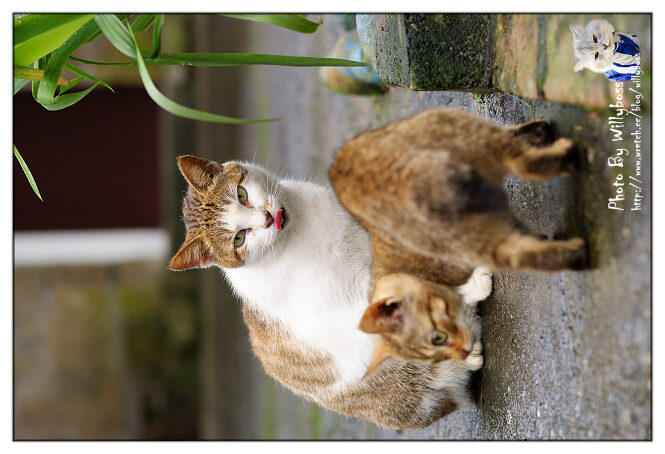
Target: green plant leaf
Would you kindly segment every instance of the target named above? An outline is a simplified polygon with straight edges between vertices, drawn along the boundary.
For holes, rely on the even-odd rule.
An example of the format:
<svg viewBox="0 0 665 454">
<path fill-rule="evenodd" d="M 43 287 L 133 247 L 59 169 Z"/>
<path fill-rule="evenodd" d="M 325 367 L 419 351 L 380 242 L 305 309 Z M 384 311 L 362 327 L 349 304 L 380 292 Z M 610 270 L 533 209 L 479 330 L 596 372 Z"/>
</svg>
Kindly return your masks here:
<svg viewBox="0 0 665 454">
<path fill-rule="evenodd" d="M 14 155 L 18 161 L 30 185 L 35 193 L 43 203 L 43 199 L 39 191 L 36 183 L 27 165 L 20 154 L 15 145 L 13 147 Z"/>
<path fill-rule="evenodd" d="M 94 65 L 107 66 L 121 66 L 130 67 L 137 66 L 137 61 L 117 62 L 102 62 L 89 60 L 74 56 L 70 56 L 69 59 L 75 61 L 86 64 Z M 152 62 L 147 60 L 146 64 L 150 65 L 155 64 Z M 147 54 L 144 52 L 144 57 Z"/>
<path fill-rule="evenodd" d="M 130 34 L 131 39 L 133 40 L 137 57 L 138 67 L 140 76 L 148 94 L 157 104 L 165 110 L 177 116 L 195 120 L 222 123 L 242 124 L 249 123 L 265 122 L 278 120 L 278 118 L 268 119 L 242 119 L 224 116 L 201 111 L 180 105 L 163 95 L 155 86 L 150 77 L 138 43 L 133 34 Z"/>
<path fill-rule="evenodd" d="M 328 66 L 343 67 L 372 66 L 364 62 L 332 58 L 289 56 L 279 55 L 232 53 L 160 53 L 158 58 L 151 60 L 145 60 L 145 65 L 174 65 L 197 66 L 218 66 L 270 65 L 298 67 L 313 67 Z M 87 60 L 71 56 L 70 59 L 83 63 L 95 65 L 128 66 L 135 66 L 137 62 L 100 62 Z M 150 56 L 147 52 L 142 52 L 144 59 Z"/>
<path fill-rule="evenodd" d="M 49 56 L 44 56 L 37 61 L 33 63 L 34 67 L 38 69 L 43 68 L 45 68 L 49 59 Z M 38 102 L 37 93 L 38 95 L 38 90 L 40 83 L 39 81 L 32 81 L 31 86 L 31 92 L 34 99 L 34 100 Z"/>
<path fill-rule="evenodd" d="M 14 78 L 14 89 L 13 93 L 14 95 L 20 91 L 29 81 L 29 80 L 24 79 L 20 79 Z"/>
<path fill-rule="evenodd" d="M 69 85 L 65 85 L 60 87 L 59 91 L 59 95 L 62 95 L 74 88 L 81 82 L 87 79 L 84 77 L 78 77 L 76 78 L 71 80 Z"/>
<path fill-rule="evenodd" d="M 65 43 L 52 53 L 44 71 L 44 75 L 39 84 L 37 92 L 37 101 L 43 106 L 49 110 L 58 110 L 68 106 L 79 100 L 89 92 L 89 90 L 83 91 L 84 95 L 80 97 L 74 96 L 78 94 L 68 94 L 66 100 L 58 100 L 54 95 L 61 72 L 70 54 L 87 41 L 89 37 L 96 33 L 98 28 L 95 22 L 91 20 L 69 37 Z"/>
<path fill-rule="evenodd" d="M 322 23 L 321 17 L 318 18 L 318 22 L 313 22 L 307 19 L 302 15 L 298 14 L 224 14 L 223 16 L 239 19 L 247 20 L 266 23 L 278 26 L 302 33 L 314 33 Z"/>
<path fill-rule="evenodd" d="M 99 36 L 103 35 L 102 34 L 101 30 L 99 30 L 89 38 L 87 42 L 90 42 L 96 40 Z M 122 20 L 129 20 L 129 19 L 131 15 L 129 14 L 117 14 L 118 17 Z M 135 26 L 137 29 L 143 27 L 143 22 L 141 22 Z M 132 27 L 134 27 L 134 24 L 132 24 Z M 138 15 L 141 16 L 145 16 L 143 15 Z M 142 30 L 137 30 L 140 31 L 144 31 Z M 152 15 L 148 15 L 146 16 L 150 16 Z M 146 27 L 150 25 L 148 23 L 148 25 Z"/>
<path fill-rule="evenodd" d="M 154 59 L 158 57 L 160 53 L 161 47 L 161 31 L 164 21 L 164 14 L 157 14 L 155 20 L 153 31 L 153 49 L 150 55 L 149 59 Z"/>
<path fill-rule="evenodd" d="M 60 110 L 68 107 L 74 104 L 82 99 L 94 89 L 97 85 L 96 83 L 87 89 L 76 93 L 61 94 L 54 98 L 54 102 L 47 104 L 42 104 L 47 110 L 52 111 Z"/>
<path fill-rule="evenodd" d="M 156 15 L 154 14 L 141 14 L 131 23 L 132 30 L 134 33 L 138 33 L 144 31 L 155 21 Z"/>
<path fill-rule="evenodd" d="M 259 54 L 229 53 L 162 53 L 156 61 L 159 64 L 176 64 L 194 66 L 233 66 L 256 65 L 270 65 L 304 67 L 335 66 L 370 66 L 366 63 L 334 58 L 308 57 Z"/>
<path fill-rule="evenodd" d="M 116 15 L 110 14 L 95 14 L 94 18 L 99 27 L 102 31 L 107 39 L 122 53 L 131 58 L 136 58 L 136 51 L 132 39 L 122 22 Z"/>
<path fill-rule="evenodd" d="M 77 14 L 45 14 L 41 15 L 29 15 L 14 20 L 14 66 L 26 66 L 57 49 L 77 30 L 92 19 L 93 15 Z"/>
<path fill-rule="evenodd" d="M 115 93 L 112 87 L 105 82 L 90 74 L 89 74 L 82 70 L 74 66 L 69 63 L 65 63 L 64 67 L 69 70 L 79 75 L 84 77 L 89 80 L 99 83 Z"/>
</svg>

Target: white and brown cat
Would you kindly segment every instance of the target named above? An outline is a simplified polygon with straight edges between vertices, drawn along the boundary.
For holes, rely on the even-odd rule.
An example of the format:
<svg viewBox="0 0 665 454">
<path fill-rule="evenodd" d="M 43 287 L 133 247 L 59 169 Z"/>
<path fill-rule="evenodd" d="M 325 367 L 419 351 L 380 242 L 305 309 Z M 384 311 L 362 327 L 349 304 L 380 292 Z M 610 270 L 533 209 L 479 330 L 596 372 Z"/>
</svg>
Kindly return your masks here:
<svg viewBox="0 0 665 454">
<path fill-rule="evenodd" d="M 234 162 L 220 164 L 190 156 L 181 156 L 177 163 L 190 185 L 182 206 L 187 235 L 184 244 L 172 259 L 169 269 L 177 270 L 218 265 L 243 303 L 243 311 L 253 349 L 266 371 L 295 393 L 334 411 L 367 419 L 387 428 L 410 429 L 425 427 L 437 419 L 471 402 L 467 388 L 470 372 L 481 366 L 473 354 L 465 360 L 455 359 L 428 364 L 417 361 L 387 360 L 370 376 L 365 376 L 375 351 L 373 336 L 357 328 L 369 303 L 372 267 L 372 254 L 369 234 L 340 204 L 332 190 L 309 182 L 277 179 L 254 164 Z M 465 268 L 457 271 L 448 271 L 457 276 L 457 283 L 447 282 L 472 299 L 485 298 L 491 289 L 488 274 L 479 277 L 485 284 L 481 290 L 471 282 Z M 468 136 L 468 147 L 487 147 L 488 137 L 472 134 L 480 120 L 469 116 L 470 124 L 458 133 Z M 457 134 L 455 125 L 438 124 L 439 131 L 424 126 L 422 139 L 435 144 L 438 137 Z M 509 148 L 514 145 L 511 133 L 495 128 L 509 136 L 502 145 Z M 369 200 L 377 196 L 368 185 L 365 196 Z M 435 257 L 423 264 L 423 268 L 438 262 Z M 436 157 L 431 165 L 439 165 Z"/>
</svg>

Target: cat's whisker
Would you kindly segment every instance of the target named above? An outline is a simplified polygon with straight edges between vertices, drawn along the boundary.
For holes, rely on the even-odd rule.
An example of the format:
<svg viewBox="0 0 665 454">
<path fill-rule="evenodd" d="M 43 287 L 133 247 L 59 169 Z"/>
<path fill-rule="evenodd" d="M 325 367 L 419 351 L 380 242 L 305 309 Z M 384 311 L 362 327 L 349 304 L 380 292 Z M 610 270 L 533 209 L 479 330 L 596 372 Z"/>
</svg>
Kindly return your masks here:
<svg viewBox="0 0 665 454">
<path fill-rule="evenodd" d="M 252 161 L 252 164 L 255 164 L 255 160 L 256 156 L 259 146 L 258 143 L 255 147 L 254 153 Z"/>
</svg>

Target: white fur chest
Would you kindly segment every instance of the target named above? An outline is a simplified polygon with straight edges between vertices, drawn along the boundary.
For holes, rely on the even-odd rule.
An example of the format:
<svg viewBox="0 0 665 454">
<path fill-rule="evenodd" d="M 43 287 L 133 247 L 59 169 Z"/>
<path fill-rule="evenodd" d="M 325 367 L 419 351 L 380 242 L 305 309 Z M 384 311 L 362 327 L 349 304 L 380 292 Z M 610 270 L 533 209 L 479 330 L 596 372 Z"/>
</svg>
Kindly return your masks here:
<svg viewBox="0 0 665 454">
<path fill-rule="evenodd" d="M 373 351 L 373 338 L 357 328 L 364 311 L 368 305 L 371 259 L 369 236 L 338 203 L 332 191 L 307 183 L 283 182 L 289 192 L 290 223 L 285 230 L 291 229 L 275 259 L 224 271 L 233 288 L 251 304 L 273 320 L 282 322 L 297 339 L 333 357 L 341 376 L 335 387 L 342 386 L 360 380 L 366 371 Z"/>
</svg>

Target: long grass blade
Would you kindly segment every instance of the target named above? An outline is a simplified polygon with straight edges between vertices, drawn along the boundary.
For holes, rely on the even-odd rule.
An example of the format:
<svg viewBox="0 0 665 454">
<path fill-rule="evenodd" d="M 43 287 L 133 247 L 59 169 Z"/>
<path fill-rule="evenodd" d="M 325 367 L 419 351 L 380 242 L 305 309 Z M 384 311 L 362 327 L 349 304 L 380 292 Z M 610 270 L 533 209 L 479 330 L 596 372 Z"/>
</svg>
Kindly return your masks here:
<svg viewBox="0 0 665 454">
<path fill-rule="evenodd" d="M 101 36 L 103 31 L 99 30 L 89 38 L 87 42 L 91 42 L 95 40 L 100 36 Z M 117 14 L 118 17 L 122 20 L 129 20 L 129 19 L 131 15 L 129 14 Z M 143 27 L 145 25 L 141 22 L 135 26 L 139 29 Z M 132 26 L 134 29 L 135 25 L 133 23 Z M 149 24 L 145 27 L 147 28 L 150 24 Z M 138 31 L 142 31 L 144 30 L 136 30 Z M 141 16 L 145 16 L 143 15 L 138 15 Z M 149 16 L 153 16 L 151 15 L 146 15 Z"/>
<path fill-rule="evenodd" d="M 14 78 L 14 86 L 13 93 L 14 95 L 20 91 L 29 81 L 29 80 L 24 79 L 20 79 Z"/>
<path fill-rule="evenodd" d="M 268 119 L 242 119 L 224 116 L 201 111 L 180 105 L 163 95 L 156 87 L 150 77 L 145 62 L 138 44 L 133 34 L 130 34 L 131 39 L 133 40 L 137 57 L 138 67 L 140 76 L 148 94 L 157 104 L 165 110 L 175 115 L 185 118 L 202 121 L 225 123 L 240 124 L 273 121 L 278 120 L 278 118 Z"/>
<path fill-rule="evenodd" d="M 59 91 L 59 95 L 62 95 L 69 91 L 78 86 L 79 82 L 80 83 L 87 78 L 84 77 L 78 77 L 76 78 L 71 80 L 69 84 L 70 85 L 61 86 Z"/>
<path fill-rule="evenodd" d="M 314 33 L 322 23 L 321 17 L 318 18 L 318 22 L 313 22 L 307 19 L 302 15 L 298 14 L 224 14 L 224 16 L 239 19 L 266 23 L 278 26 L 302 33 Z"/>
<path fill-rule="evenodd" d="M 228 53 L 160 53 L 158 58 L 151 60 L 145 60 L 145 65 L 174 65 L 215 67 L 230 66 L 261 65 L 300 67 L 319 67 L 323 66 L 340 67 L 372 66 L 364 62 L 333 58 L 289 56 L 262 54 Z M 87 60 L 72 56 L 70 59 L 78 62 L 94 65 L 127 66 L 135 66 L 137 62 L 103 62 Z M 142 52 L 144 59 L 149 58 L 150 53 Z"/>
<path fill-rule="evenodd" d="M 104 66 L 119 66 L 130 67 L 137 66 L 137 61 L 117 62 L 104 62 L 89 60 L 78 57 L 72 56 L 70 55 L 69 59 L 78 62 L 86 64 Z M 146 61 L 146 65 L 151 65 L 156 64 L 151 61 Z M 144 51 L 144 56 L 146 54 Z"/>
<path fill-rule="evenodd" d="M 82 99 L 92 91 L 97 85 L 96 83 L 87 89 L 79 92 L 73 93 L 62 94 L 57 96 L 52 103 L 46 104 L 41 105 L 50 111 L 54 111 L 63 109 L 69 107 Z"/>
<path fill-rule="evenodd" d="M 33 97 L 35 101 L 39 102 L 38 99 L 38 92 L 40 81 L 32 81 L 31 86 L 31 92 Z M 46 67 L 50 56 L 45 56 L 33 63 L 34 67 L 38 69 Z"/>
<path fill-rule="evenodd" d="M 151 60 L 156 58 L 159 56 L 161 49 L 161 32 L 164 21 L 164 14 L 159 14 L 155 16 L 155 21 L 153 29 L 153 48 L 152 52 L 149 57 Z"/>
<path fill-rule="evenodd" d="M 303 67 L 338 66 L 352 67 L 355 66 L 369 66 L 369 64 L 364 62 L 333 58 L 292 56 L 260 54 L 230 53 L 162 53 L 156 61 L 160 64 L 176 64 L 194 66 L 233 66 L 256 65 L 269 65 Z"/>
<path fill-rule="evenodd" d="M 131 23 L 132 31 L 135 33 L 143 32 L 155 21 L 156 15 L 154 14 L 141 14 Z"/>
<path fill-rule="evenodd" d="M 122 53 L 131 58 L 136 58 L 136 51 L 133 44 L 131 36 L 128 33 L 121 20 L 115 14 L 95 14 L 94 18 L 99 27 L 110 42 Z"/>
<path fill-rule="evenodd" d="M 77 14 L 47 14 L 43 15 L 29 15 L 14 20 L 14 66 L 27 66 L 42 57 L 56 50 L 77 30 L 92 19 L 93 15 Z"/>
<path fill-rule="evenodd" d="M 69 63 L 65 63 L 64 67 L 69 70 L 79 75 L 84 77 L 89 80 L 100 84 L 104 86 L 110 90 L 115 93 L 112 87 L 105 82 L 98 78 L 74 66 Z"/>
<path fill-rule="evenodd" d="M 30 185 L 35 193 L 43 203 L 43 199 L 39 191 L 35 180 L 31 172 L 28 167 L 15 145 L 13 147 L 14 155 L 18 161 Z"/>
</svg>

